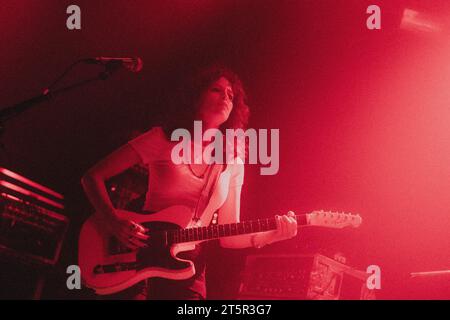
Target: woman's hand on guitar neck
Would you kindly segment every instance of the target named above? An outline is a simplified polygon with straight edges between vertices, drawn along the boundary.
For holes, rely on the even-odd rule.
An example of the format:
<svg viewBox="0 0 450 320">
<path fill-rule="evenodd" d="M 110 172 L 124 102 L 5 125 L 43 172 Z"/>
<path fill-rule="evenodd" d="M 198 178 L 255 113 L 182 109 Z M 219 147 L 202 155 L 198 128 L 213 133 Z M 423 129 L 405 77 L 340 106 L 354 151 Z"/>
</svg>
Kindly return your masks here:
<svg viewBox="0 0 450 320">
<path fill-rule="evenodd" d="M 269 237 L 268 242 L 271 243 L 275 242 L 289 239 L 295 237 L 297 234 L 297 223 L 294 212 L 290 211 L 285 215 L 281 216 L 277 215 L 275 217 L 277 225 L 277 229 L 273 231 L 269 232 Z"/>
<path fill-rule="evenodd" d="M 147 246 L 146 242 L 149 238 L 149 236 L 145 234 L 149 231 L 141 225 L 131 220 L 119 218 L 114 214 L 108 214 L 107 216 L 103 215 L 103 225 L 108 233 L 114 236 L 125 246 L 133 250 L 136 250 Z"/>
<path fill-rule="evenodd" d="M 264 247 L 266 245 L 276 242 L 289 239 L 297 235 L 297 223 L 295 215 L 291 210 L 286 215 L 280 216 L 275 216 L 276 223 L 277 227 L 275 230 L 258 233 L 253 235 L 251 239 L 251 243 L 253 247 L 260 248 Z"/>
</svg>

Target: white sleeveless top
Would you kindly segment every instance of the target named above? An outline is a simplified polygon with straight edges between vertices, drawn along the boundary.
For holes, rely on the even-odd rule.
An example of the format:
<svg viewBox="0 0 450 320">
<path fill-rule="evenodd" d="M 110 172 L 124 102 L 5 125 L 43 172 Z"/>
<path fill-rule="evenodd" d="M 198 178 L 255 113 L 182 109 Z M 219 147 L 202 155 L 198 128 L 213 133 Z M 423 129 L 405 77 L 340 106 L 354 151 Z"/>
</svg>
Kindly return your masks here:
<svg viewBox="0 0 450 320">
<path fill-rule="evenodd" d="M 171 159 L 171 152 L 173 147 L 180 142 L 176 141 L 173 142 L 167 139 L 161 127 L 154 127 L 145 133 L 130 141 L 128 143 L 139 155 L 143 163 L 148 165 L 149 173 L 148 189 L 143 210 L 150 211 L 159 211 L 173 205 L 182 205 L 195 208 L 203 187 L 207 178 L 200 178 L 194 175 L 187 164 L 174 164 Z M 226 200 L 230 188 L 242 186 L 244 177 L 244 162 L 238 157 L 232 164 L 228 164 L 225 170 L 221 174 L 217 185 L 210 201 L 213 206 L 216 210 L 220 208 Z"/>
</svg>

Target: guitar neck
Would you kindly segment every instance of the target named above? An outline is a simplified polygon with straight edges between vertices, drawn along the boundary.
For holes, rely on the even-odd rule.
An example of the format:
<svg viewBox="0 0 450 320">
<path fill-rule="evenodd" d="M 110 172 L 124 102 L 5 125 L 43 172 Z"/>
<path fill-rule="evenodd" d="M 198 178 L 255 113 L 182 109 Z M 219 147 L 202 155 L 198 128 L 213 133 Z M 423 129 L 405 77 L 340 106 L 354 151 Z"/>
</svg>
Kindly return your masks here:
<svg viewBox="0 0 450 320">
<path fill-rule="evenodd" d="M 213 225 L 206 227 L 201 227 L 171 230 L 167 231 L 167 240 L 171 243 L 179 243 L 210 240 L 225 237 L 248 234 L 274 230 L 277 228 L 276 220 L 273 216 L 272 218 L 253 220 L 243 222 L 218 225 Z M 298 226 L 307 225 L 308 223 L 308 214 L 295 215 Z"/>
</svg>

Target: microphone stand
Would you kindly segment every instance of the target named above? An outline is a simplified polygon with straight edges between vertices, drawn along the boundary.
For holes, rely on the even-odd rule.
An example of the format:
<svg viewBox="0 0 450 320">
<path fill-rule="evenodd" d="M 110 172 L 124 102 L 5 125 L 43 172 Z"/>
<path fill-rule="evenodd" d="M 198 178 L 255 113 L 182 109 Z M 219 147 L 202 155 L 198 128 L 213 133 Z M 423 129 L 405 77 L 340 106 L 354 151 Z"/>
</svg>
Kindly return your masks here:
<svg viewBox="0 0 450 320">
<path fill-rule="evenodd" d="M 104 71 L 100 72 L 96 77 L 92 77 L 75 83 L 55 90 L 51 90 L 74 66 L 80 62 L 84 62 L 85 59 L 81 59 L 72 64 L 64 71 L 62 75 L 55 80 L 48 88 L 44 89 L 42 93 L 36 96 L 18 103 L 12 106 L 0 109 L 0 147 L 4 153 L 6 162 L 8 162 L 7 153 L 2 138 L 5 131 L 5 122 L 19 115 L 34 106 L 46 101 L 48 101 L 53 97 L 59 94 L 63 93 L 99 80 L 106 80 L 116 71 L 120 68 L 120 65 L 113 63 L 105 65 Z"/>
</svg>

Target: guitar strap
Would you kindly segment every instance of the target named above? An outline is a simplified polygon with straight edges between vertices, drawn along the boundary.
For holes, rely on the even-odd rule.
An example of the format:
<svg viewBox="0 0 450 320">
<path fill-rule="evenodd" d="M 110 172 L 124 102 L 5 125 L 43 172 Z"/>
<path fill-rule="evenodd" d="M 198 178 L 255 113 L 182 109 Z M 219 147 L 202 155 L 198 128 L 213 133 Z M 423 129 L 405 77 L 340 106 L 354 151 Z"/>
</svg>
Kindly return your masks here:
<svg viewBox="0 0 450 320">
<path fill-rule="evenodd" d="M 204 211 L 208 205 L 216 186 L 223 168 L 223 164 L 218 164 L 216 163 L 211 165 L 208 169 L 207 177 L 197 204 L 195 208 L 193 220 L 196 224 L 199 221 Z"/>
</svg>

